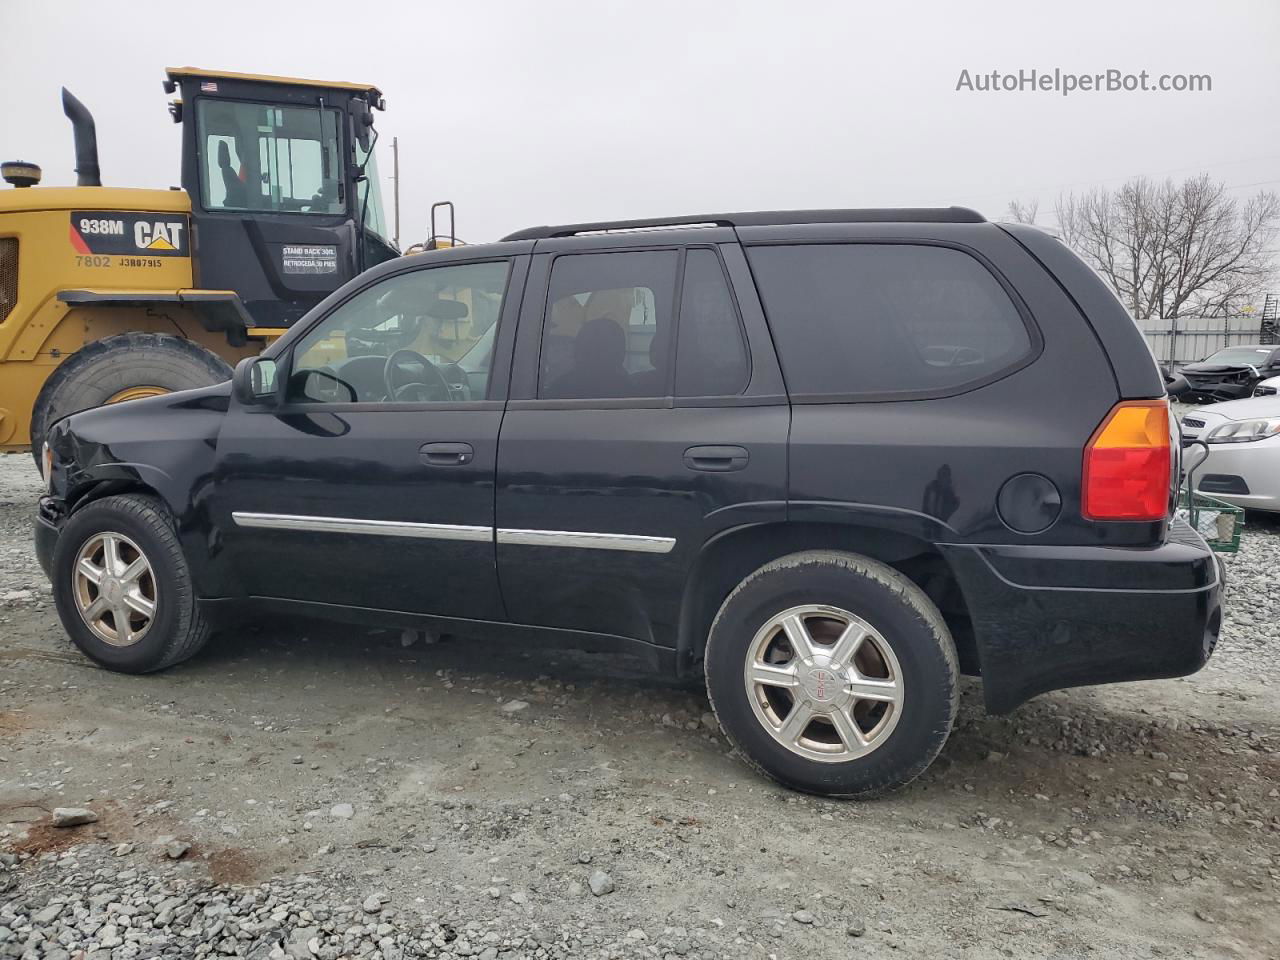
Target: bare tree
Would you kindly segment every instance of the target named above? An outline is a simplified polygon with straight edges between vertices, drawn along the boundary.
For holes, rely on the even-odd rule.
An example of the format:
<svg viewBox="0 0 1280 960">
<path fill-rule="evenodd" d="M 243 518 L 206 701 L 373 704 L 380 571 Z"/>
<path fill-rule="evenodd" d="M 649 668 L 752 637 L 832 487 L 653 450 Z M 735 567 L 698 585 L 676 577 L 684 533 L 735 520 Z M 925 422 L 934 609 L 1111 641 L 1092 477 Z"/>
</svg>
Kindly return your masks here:
<svg viewBox="0 0 1280 960">
<path fill-rule="evenodd" d="M 1007 214 L 1014 223 L 1035 224 L 1039 206 L 1039 200 L 1026 201 L 1014 200 L 1008 204 Z"/>
<path fill-rule="evenodd" d="M 1135 317 L 1156 316 L 1174 318 L 1184 315 L 1225 316 L 1236 312 L 1259 293 L 1276 273 L 1271 247 L 1280 229 L 1280 195 L 1264 191 L 1244 201 L 1229 196 L 1224 185 L 1203 174 L 1176 185 L 1171 179 L 1159 184 L 1140 177 L 1113 191 L 1103 188 L 1060 196 L 1055 208 L 1062 239 L 1090 262 L 1110 283 Z"/>
</svg>

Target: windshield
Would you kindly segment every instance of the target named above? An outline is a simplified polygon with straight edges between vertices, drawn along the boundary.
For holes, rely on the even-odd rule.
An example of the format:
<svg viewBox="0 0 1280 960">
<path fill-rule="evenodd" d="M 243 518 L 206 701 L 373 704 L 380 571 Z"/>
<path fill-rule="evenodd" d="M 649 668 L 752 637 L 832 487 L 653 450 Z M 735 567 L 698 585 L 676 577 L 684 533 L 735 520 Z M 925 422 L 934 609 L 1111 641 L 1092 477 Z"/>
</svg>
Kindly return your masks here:
<svg viewBox="0 0 1280 960">
<path fill-rule="evenodd" d="M 329 215 L 341 214 L 346 206 L 342 188 L 343 162 L 340 147 L 340 114 L 338 110 L 198 98 L 197 103 L 197 135 L 201 157 L 202 203 L 207 210 L 250 210 Z"/>
<path fill-rule="evenodd" d="M 490 369 L 490 359 L 493 349 L 496 327 L 496 323 L 491 325 L 466 353 L 457 360 L 458 366 L 466 372 L 470 373 Z"/>
<path fill-rule="evenodd" d="M 357 140 L 356 147 L 356 160 L 358 166 L 363 166 L 366 180 L 359 188 L 359 201 L 364 211 L 364 222 L 366 228 L 384 239 L 388 237 L 382 199 L 376 152 L 371 141 L 370 151 L 366 153 Z M 368 195 L 366 204 L 366 190 Z"/>
<path fill-rule="evenodd" d="M 1212 355 L 1202 362 L 1220 364 L 1236 364 L 1259 365 L 1265 361 L 1274 348 L 1268 347 L 1238 347 L 1223 349 Z"/>
</svg>

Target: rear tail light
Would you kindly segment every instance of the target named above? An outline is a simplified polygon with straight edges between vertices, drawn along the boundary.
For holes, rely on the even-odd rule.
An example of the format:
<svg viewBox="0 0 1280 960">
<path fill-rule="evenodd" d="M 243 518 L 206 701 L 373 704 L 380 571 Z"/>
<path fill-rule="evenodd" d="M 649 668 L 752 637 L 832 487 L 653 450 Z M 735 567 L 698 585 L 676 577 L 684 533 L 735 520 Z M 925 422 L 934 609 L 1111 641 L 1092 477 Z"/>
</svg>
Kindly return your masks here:
<svg viewBox="0 0 1280 960">
<path fill-rule="evenodd" d="M 1090 439 L 1084 451 L 1082 494 L 1082 512 L 1085 519 L 1150 521 L 1163 519 L 1168 515 L 1171 466 L 1170 425 L 1168 401 L 1162 400 L 1122 401 L 1112 409 Z"/>
</svg>

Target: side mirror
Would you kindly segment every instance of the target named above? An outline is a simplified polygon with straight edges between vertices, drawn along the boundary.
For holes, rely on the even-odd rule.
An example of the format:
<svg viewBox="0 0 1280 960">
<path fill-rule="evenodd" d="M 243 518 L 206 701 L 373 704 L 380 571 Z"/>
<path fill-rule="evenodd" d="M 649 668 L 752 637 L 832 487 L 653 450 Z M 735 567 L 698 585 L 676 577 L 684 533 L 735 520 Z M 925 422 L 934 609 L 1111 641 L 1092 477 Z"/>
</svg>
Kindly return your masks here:
<svg viewBox="0 0 1280 960">
<path fill-rule="evenodd" d="M 370 133 L 374 122 L 371 108 L 368 103 L 358 98 L 353 98 L 351 104 L 356 138 L 361 150 L 367 154 L 372 149 L 372 143 Z"/>
<path fill-rule="evenodd" d="M 1165 377 L 1165 386 L 1167 394 L 1171 397 L 1175 399 L 1184 395 L 1190 391 L 1191 387 L 1185 376 L 1181 374 L 1172 374 Z"/>
<path fill-rule="evenodd" d="M 355 389 L 332 372 L 324 369 L 308 369 L 296 372 L 290 378 L 288 391 L 289 398 L 305 402 L 334 403 L 355 403 L 358 399 Z"/>
<path fill-rule="evenodd" d="M 274 359 L 262 357 L 250 357 L 242 360 L 237 364 L 233 376 L 233 395 L 239 403 L 246 406 L 273 404 L 277 394 L 277 365 Z"/>
</svg>

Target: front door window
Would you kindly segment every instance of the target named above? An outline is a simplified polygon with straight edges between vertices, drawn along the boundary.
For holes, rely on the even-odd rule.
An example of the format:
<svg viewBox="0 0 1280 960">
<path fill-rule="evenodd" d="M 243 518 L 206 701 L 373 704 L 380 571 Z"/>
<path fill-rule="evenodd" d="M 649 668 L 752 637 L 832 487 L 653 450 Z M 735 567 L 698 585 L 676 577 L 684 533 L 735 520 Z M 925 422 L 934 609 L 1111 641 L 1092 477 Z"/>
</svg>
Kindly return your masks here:
<svg viewBox="0 0 1280 960">
<path fill-rule="evenodd" d="M 340 305 L 297 342 L 287 392 L 290 403 L 356 402 L 407 403 L 481 400 L 487 396 L 494 340 L 490 333 L 497 323 L 507 282 L 510 261 L 503 260 L 413 270 L 384 278 Z"/>
</svg>

